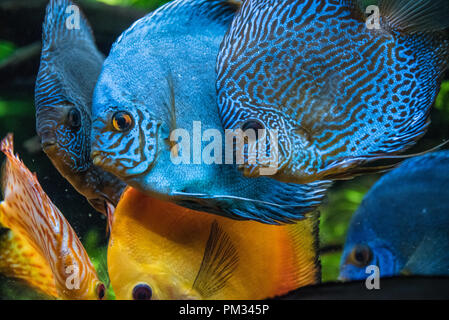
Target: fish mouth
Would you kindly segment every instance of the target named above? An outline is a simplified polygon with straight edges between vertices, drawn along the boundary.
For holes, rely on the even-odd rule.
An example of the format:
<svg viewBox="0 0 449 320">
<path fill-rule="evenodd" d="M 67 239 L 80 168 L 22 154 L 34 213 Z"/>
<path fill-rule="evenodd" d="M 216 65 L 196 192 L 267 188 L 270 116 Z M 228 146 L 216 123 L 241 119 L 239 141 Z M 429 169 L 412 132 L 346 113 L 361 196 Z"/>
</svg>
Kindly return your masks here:
<svg viewBox="0 0 449 320">
<path fill-rule="evenodd" d="M 111 202 L 105 201 L 105 205 L 107 220 L 108 231 L 111 232 L 114 219 L 115 207 Z"/>
<path fill-rule="evenodd" d="M 101 151 L 92 151 L 90 155 L 93 165 L 96 167 L 106 171 L 111 174 L 120 179 L 125 179 L 126 177 L 127 176 L 122 176 L 120 172 L 117 169 L 114 162 L 108 155 Z"/>
<path fill-rule="evenodd" d="M 107 196 L 103 194 L 96 198 L 89 198 L 88 200 L 92 207 L 94 207 L 97 211 L 103 213 L 101 214 L 106 215 L 109 213 L 107 212 L 114 213 L 116 204 L 114 204 L 114 201 L 110 200 Z"/>
<path fill-rule="evenodd" d="M 102 155 L 100 151 L 94 151 L 92 152 L 91 153 L 91 158 L 95 166 L 99 166 L 101 163 L 103 158 Z"/>
<path fill-rule="evenodd" d="M 105 215 L 107 219 L 107 231 L 110 231 L 112 227 L 114 215 L 116 207 L 116 205 L 110 200 L 105 196 L 106 197 L 97 198 L 93 199 L 89 199 L 89 203 L 98 211 Z"/>
<path fill-rule="evenodd" d="M 50 151 L 56 147 L 56 142 L 52 140 L 48 141 L 43 141 L 41 144 L 42 148 L 45 153 L 49 153 L 47 152 Z"/>
</svg>

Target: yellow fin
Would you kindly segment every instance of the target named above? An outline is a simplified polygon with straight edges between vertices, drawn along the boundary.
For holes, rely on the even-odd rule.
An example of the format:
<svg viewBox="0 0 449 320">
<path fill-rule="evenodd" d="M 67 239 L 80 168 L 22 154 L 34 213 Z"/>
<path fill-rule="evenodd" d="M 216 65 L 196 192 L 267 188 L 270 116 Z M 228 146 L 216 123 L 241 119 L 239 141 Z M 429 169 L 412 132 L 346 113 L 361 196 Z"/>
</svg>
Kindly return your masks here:
<svg viewBox="0 0 449 320">
<path fill-rule="evenodd" d="M 319 283 L 321 280 L 321 267 L 318 253 L 319 245 L 319 212 L 313 212 L 304 219 L 292 225 L 287 226 L 291 244 L 290 250 L 285 250 L 282 259 L 284 262 L 283 274 L 281 286 L 279 292 L 285 292 L 295 288 Z M 283 290 L 284 286 L 289 290 Z"/>
<path fill-rule="evenodd" d="M 0 229 L 0 273 L 6 276 L 22 280 L 29 286 L 53 298 L 58 298 L 58 294 L 56 289 L 55 282 L 52 272 L 47 262 L 43 258 L 23 237 L 9 229 Z M 0 216 L 2 210 L 0 203 Z"/>
<path fill-rule="evenodd" d="M 236 249 L 228 235 L 222 229 L 215 219 L 212 224 L 208 240 L 206 244 L 204 255 L 198 274 L 193 285 L 193 289 L 197 290 L 203 297 L 209 297 L 224 287 L 236 268 L 238 263 L 238 254 Z"/>
</svg>

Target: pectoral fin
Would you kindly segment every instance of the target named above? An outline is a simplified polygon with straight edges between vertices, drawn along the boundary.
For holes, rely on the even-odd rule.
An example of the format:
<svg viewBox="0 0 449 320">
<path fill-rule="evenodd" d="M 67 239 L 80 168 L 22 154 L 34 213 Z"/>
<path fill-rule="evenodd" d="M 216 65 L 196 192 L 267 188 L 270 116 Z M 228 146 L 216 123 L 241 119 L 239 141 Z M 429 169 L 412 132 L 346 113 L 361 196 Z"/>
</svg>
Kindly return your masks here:
<svg viewBox="0 0 449 320">
<path fill-rule="evenodd" d="M 211 226 L 209 237 L 206 246 L 201 266 L 193 285 L 193 289 L 197 291 L 206 298 L 211 296 L 223 288 L 231 277 L 238 264 L 239 259 L 237 251 L 228 235 L 223 231 L 216 221 L 214 221 Z"/>
</svg>

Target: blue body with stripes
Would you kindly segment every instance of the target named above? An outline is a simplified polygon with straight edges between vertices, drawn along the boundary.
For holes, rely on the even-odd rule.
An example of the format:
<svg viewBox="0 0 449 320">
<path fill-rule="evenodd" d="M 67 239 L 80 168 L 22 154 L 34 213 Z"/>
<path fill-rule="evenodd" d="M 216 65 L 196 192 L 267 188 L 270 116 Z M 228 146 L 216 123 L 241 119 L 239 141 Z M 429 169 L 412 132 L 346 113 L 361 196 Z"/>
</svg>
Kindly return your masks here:
<svg viewBox="0 0 449 320">
<path fill-rule="evenodd" d="M 378 265 L 381 277 L 403 274 L 426 275 L 449 275 L 449 151 L 445 150 L 410 159 L 401 164 L 401 166 L 382 177 L 367 194 L 352 218 L 341 260 L 340 277 L 347 280 L 366 279 L 370 273 L 366 273 L 366 267 L 370 265 Z"/>
<path fill-rule="evenodd" d="M 223 42 L 217 61 L 218 78 L 217 83 L 219 112 L 225 129 L 236 129 L 251 123 L 279 132 L 279 170 L 273 178 L 288 182 L 303 183 L 325 178 L 344 179 L 363 171 L 359 166 L 373 159 L 400 152 L 411 146 L 424 134 L 429 123 L 428 114 L 439 89 L 441 76 L 447 65 L 449 43 L 441 31 L 449 25 L 449 3 L 445 0 L 378 0 L 368 1 L 344 0 L 247 0 L 237 14 Z M 365 14 L 368 4 L 377 4 L 379 28 L 372 26 L 372 8 Z M 244 172 L 250 176 L 258 176 L 258 166 L 248 166 Z"/>
<path fill-rule="evenodd" d="M 84 16 L 80 14 L 79 28 L 69 29 L 66 22 L 74 13 L 70 9 L 73 3 L 67 0 L 51 0 L 48 6 L 43 27 L 43 46 L 39 71 L 36 82 L 35 96 L 37 132 L 41 139 L 42 147 L 57 169 L 75 188 L 79 192 L 85 196 L 94 208 L 105 214 L 107 203 L 116 205 L 124 188 L 125 184 L 111 174 L 93 165 L 90 155 L 91 112 L 92 96 L 96 81 L 100 73 L 104 58 L 96 47 L 90 26 Z"/>
<path fill-rule="evenodd" d="M 328 182 L 318 182 L 306 185 L 284 184 L 268 178 L 254 179 L 246 178 L 237 170 L 236 165 L 212 163 L 172 163 L 171 156 L 174 149 L 169 136 L 174 129 L 181 128 L 192 134 L 193 121 L 201 122 L 202 130 L 215 129 L 224 137 L 224 133 L 217 110 L 215 84 L 215 62 L 221 41 L 235 12 L 235 6 L 223 0 L 178 0 L 169 3 L 138 21 L 120 36 L 105 62 L 95 90 L 93 102 L 92 155 L 94 163 L 111 172 L 130 185 L 152 196 L 171 201 L 190 208 L 239 219 L 251 219 L 267 223 L 286 222 L 302 218 L 321 203 Z M 195 141 L 203 151 L 208 141 Z M 125 130 L 116 130 L 121 126 L 127 125 Z"/>
</svg>

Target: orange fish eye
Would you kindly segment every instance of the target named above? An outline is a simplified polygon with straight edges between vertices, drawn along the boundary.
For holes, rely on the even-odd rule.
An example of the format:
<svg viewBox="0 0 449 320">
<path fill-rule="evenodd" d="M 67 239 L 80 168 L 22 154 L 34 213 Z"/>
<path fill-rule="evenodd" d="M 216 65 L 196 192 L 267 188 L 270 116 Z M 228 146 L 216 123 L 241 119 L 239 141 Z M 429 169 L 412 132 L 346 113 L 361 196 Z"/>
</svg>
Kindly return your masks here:
<svg viewBox="0 0 449 320">
<path fill-rule="evenodd" d="M 133 118 L 128 112 L 120 111 L 114 114 L 112 118 L 112 125 L 115 130 L 119 132 L 123 132 L 128 130 L 132 127 L 133 123 Z"/>
<path fill-rule="evenodd" d="M 368 265 L 372 258 L 372 252 L 370 248 L 366 245 L 361 244 L 357 244 L 353 249 L 350 254 L 348 258 L 348 262 L 358 267 L 364 267 Z"/>
<path fill-rule="evenodd" d="M 98 283 L 95 290 L 96 290 L 96 293 L 99 300 L 103 300 L 105 296 L 105 292 L 106 290 L 104 284 L 100 282 L 101 283 Z"/>
</svg>

